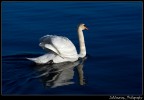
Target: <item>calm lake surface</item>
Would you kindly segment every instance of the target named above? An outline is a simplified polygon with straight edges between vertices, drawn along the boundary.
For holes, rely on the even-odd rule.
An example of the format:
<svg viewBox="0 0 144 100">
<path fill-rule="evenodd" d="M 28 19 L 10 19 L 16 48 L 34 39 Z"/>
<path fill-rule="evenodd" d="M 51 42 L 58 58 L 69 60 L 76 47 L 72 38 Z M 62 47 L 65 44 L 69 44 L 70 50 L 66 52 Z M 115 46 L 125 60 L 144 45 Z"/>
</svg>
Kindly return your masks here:
<svg viewBox="0 0 144 100">
<path fill-rule="evenodd" d="M 5 95 L 74 95 L 115 95 L 119 94 L 124 95 L 138 95 L 142 94 L 142 2 L 2 2 L 2 94 Z M 50 65 L 37 66 L 32 62 L 26 59 L 26 57 L 36 57 L 46 53 L 39 45 L 39 38 L 47 34 L 65 36 L 69 38 L 74 44 L 79 52 L 79 44 L 77 34 L 77 26 L 81 23 L 85 23 L 89 30 L 84 32 L 86 46 L 87 56 L 85 59 L 81 59 L 75 62 L 71 63 L 65 63 Z"/>
</svg>

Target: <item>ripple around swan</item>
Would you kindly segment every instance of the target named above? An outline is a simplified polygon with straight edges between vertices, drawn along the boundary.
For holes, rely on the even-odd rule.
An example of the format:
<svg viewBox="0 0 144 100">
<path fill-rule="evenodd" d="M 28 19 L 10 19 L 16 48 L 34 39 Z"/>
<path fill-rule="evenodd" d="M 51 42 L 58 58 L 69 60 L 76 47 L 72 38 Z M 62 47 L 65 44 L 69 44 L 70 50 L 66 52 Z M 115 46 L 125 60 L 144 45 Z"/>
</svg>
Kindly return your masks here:
<svg viewBox="0 0 144 100">
<path fill-rule="evenodd" d="M 86 83 L 84 82 L 83 69 L 82 71 L 84 60 L 85 62 L 86 58 L 80 59 L 78 61 L 72 62 L 66 62 L 57 64 L 47 65 L 48 64 L 41 65 L 37 65 L 30 61 L 24 58 L 34 56 L 39 56 L 39 54 L 32 54 L 22 53 L 24 54 L 19 54 L 3 56 L 3 65 L 6 66 L 5 68 L 2 69 L 7 69 L 6 67 L 9 67 L 9 69 L 4 73 L 3 74 L 3 79 L 2 83 L 4 84 L 5 90 L 2 92 L 8 91 L 13 92 L 13 88 L 11 91 L 11 89 L 9 86 L 11 86 L 15 87 L 15 89 L 18 89 L 18 87 L 22 87 L 23 85 L 28 84 L 31 82 L 33 82 L 36 80 L 41 80 L 38 82 L 42 82 L 44 87 L 48 87 L 55 88 L 61 86 L 65 86 L 73 84 L 75 84 L 74 79 L 73 81 L 74 75 L 74 70 L 78 69 L 77 70 L 79 76 L 76 77 L 79 77 L 79 83 L 80 85 L 84 85 Z M 7 73 L 9 73 L 10 76 L 12 75 L 12 77 L 11 77 L 4 75 Z M 18 74 L 13 74 L 16 73 Z M 8 89 L 7 87 L 9 87 Z M 22 81 L 24 82 L 21 82 Z"/>
</svg>

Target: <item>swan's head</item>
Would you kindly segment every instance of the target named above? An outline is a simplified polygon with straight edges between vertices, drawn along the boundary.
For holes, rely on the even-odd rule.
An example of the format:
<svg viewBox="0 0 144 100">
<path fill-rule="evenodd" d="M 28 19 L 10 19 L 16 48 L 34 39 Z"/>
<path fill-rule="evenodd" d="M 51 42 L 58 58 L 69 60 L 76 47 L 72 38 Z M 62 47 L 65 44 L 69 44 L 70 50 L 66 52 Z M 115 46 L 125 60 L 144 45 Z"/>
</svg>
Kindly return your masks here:
<svg viewBox="0 0 144 100">
<path fill-rule="evenodd" d="M 88 30 L 88 28 L 84 25 L 86 24 L 80 24 L 78 28 L 82 30 Z"/>
</svg>

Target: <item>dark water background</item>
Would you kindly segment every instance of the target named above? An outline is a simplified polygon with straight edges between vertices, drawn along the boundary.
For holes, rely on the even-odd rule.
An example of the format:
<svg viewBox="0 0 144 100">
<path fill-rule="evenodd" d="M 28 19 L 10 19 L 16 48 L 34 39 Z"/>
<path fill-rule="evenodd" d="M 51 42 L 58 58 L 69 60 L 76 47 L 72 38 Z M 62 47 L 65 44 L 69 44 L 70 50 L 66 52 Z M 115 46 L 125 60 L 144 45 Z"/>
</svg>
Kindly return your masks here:
<svg viewBox="0 0 144 100">
<path fill-rule="evenodd" d="M 125 95 L 132 95 L 136 94 L 138 95 L 142 93 L 142 2 L 2 2 L 2 94 L 7 94 L 20 95 L 24 94 L 55 95 L 114 95 L 120 94 Z M 47 53 L 43 49 L 38 46 L 39 42 L 39 38 L 47 34 L 60 35 L 68 37 L 75 45 L 79 53 L 79 47 L 77 35 L 77 25 L 80 23 L 85 23 L 89 30 L 84 32 L 87 54 L 87 58 L 84 62 L 80 64 L 81 68 L 81 74 L 84 79 L 85 85 L 80 85 L 80 81 L 78 67 L 76 63 L 62 65 L 62 67 L 68 68 L 61 71 L 61 65 L 57 65 L 57 67 L 47 66 L 37 66 L 32 62 L 25 59 L 25 57 L 35 57 Z M 58 76 L 54 81 L 46 85 L 46 81 L 53 79 L 57 74 Z M 50 88 L 57 83 L 63 86 L 55 86 L 55 88 Z"/>
</svg>

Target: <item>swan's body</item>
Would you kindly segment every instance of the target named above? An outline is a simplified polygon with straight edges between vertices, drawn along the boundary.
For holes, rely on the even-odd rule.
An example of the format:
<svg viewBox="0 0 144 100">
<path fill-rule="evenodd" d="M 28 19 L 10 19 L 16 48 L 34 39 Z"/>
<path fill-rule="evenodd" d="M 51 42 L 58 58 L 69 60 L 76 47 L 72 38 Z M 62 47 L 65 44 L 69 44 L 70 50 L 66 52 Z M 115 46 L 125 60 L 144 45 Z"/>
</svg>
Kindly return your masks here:
<svg viewBox="0 0 144 100">
<path fill-rule="evenodd" d="M 76 49 L 74 45 L 68 38 L 60 36 L 53 35 L 49 35 L 43 36 L 44 37 L 40 38 L 40 42 L 39 46 L 48 51 L 48 53 L 36 58 L 26 58 L 28 59 L 35 62 L 35 63 L 40 64 L 44 64 L 50 62 L 48 61 L 53 61 L 53 63 L 57 63 L 66 62 L 68 61 L 73 62 L 77 60 L 78 60 L 79 57 L 85 57 L 86 53 L 85 42 L 84 43 L 84 38 L 82 30 L 87 29 L 84 25 L 85 24 L 80 24 L 78 28 L 78 32 L 80 47 L 80 54 L 78 54 Z"/>
</svg>

